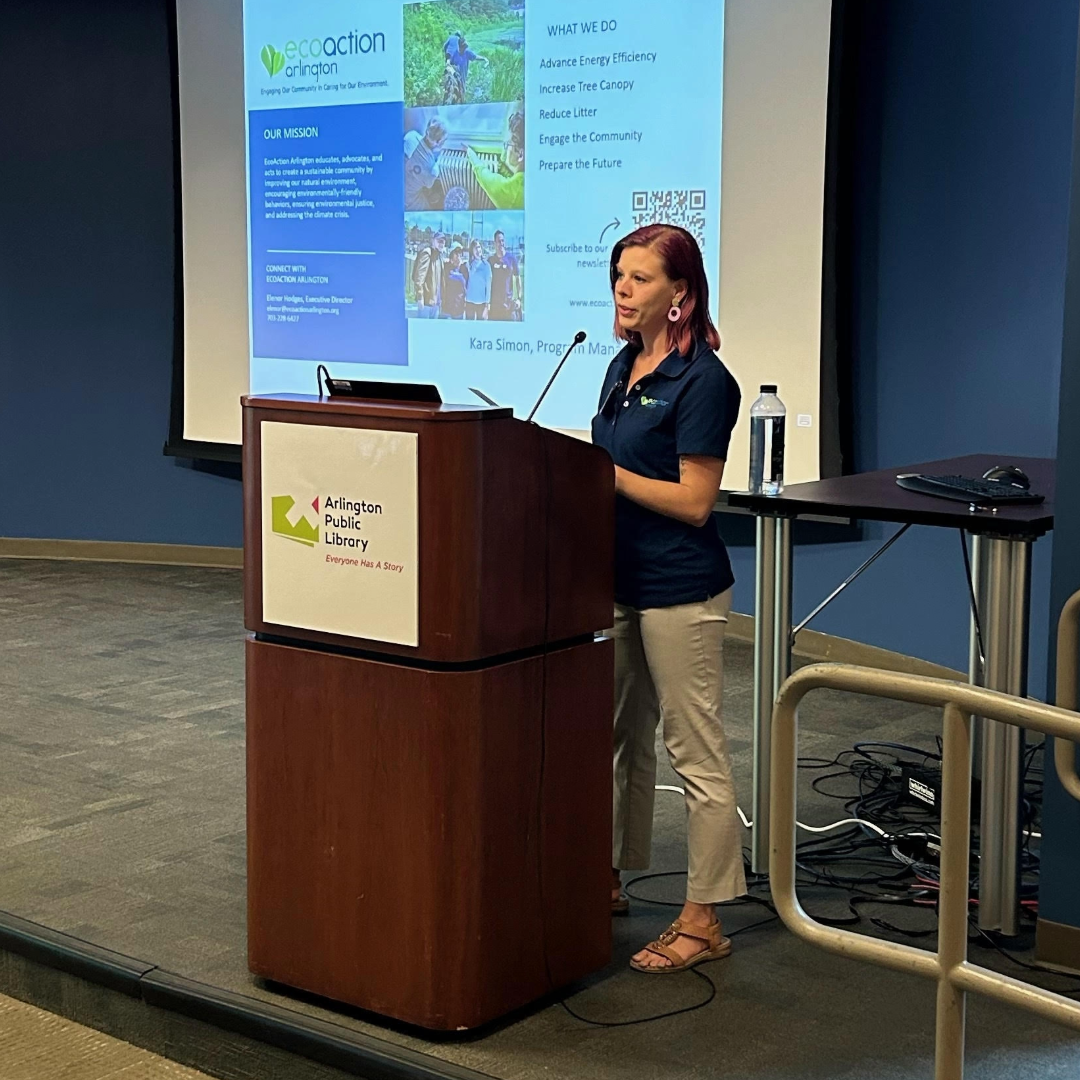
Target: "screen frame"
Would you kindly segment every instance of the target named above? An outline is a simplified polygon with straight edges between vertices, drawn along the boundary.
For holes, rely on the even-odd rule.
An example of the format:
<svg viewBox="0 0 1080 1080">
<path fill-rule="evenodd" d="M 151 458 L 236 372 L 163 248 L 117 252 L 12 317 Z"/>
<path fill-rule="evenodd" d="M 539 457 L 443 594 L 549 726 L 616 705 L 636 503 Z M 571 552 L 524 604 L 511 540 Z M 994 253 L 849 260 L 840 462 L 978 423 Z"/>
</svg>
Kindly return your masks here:
<svg viewBox="0 0 1080 1080">
<path fill-rule="evenodd" d="M 851 240 L 855 202 L 853 195 L 855 105 L 850 91 L 856 69 L 854 28 L 858 6 L 849 0 L 831 0 L 822 217 L 822 259 L 819 360 L 819 472 L 822 479 L 854 471 L 853 352 L 850 319 L 846 317 L 854 294 Z M 182 161 L 177 0 L 168 0 L 169 57 L 172 100 L 172 126 L 174 207 L 174 301 L 172 375 L 168 433 L 162 452 L 167 456 L 197 460 L 241 462 L 242 445 L 185 439 L 184 280 Z"/>
<path fill-rule="evenodd" d="M 166 11 L 168 24 L 172 127 L 174 232 L 174 280 L 173 347 L 168 434 L 163 447 L 163 455 L 196 461 L 241 463 L 242 444 L 189 440 L 184 435 L 185 369 L 184 365 L 185 351 L 184 321 L 185 309 L 184 280 L 184 238 L 179 51 L 177 0 L 167 0 Z"/>
</svg>

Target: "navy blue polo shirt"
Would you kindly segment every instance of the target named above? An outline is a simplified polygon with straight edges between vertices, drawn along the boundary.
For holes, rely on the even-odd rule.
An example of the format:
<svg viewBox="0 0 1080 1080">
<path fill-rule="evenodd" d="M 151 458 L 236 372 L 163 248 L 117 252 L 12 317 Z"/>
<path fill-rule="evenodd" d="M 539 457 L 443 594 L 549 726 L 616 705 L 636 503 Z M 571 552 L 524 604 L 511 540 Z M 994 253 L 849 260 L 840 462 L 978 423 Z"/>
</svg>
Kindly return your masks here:
<svg viewBox="0 0 1080 1080">
<path fill-rule="evenodd" d="M 592 422 L 593 442 L 607 450 L 616 465 L 648 478 L 678 483 L 680 455 L 708 456 L 726 460 L 731 433 L 737 419 L 741 395 L 737 382 L 706 343 L 696 343 L 687 357 L 673 350 L 652 373 L 627 386 L 639 345 L 627 345 L 611 362 L 602 386 L 599 409 Z M 640 609 L 704 601 L 731 587 L 735 579 L 714 515 L 700 528 L 648 509 L 620 495 L 616 501 L 616 549 L 615 598 L 618 603 Z"/>
</svg>

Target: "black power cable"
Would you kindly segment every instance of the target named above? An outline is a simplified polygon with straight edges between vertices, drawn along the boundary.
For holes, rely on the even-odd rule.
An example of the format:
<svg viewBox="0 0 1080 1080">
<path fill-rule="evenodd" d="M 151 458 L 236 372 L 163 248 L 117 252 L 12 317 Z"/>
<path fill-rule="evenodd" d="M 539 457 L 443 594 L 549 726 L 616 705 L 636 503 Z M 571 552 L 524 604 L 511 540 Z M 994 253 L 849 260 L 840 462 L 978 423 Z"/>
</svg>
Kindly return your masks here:
<svg viewBox="0 0 1080 1080">
<path fill-rule="evenodd" d="M 700 1001 L 688 1006 L 643 1017 L 617 1021 L 601 1021 L 584 1016 L 572 1009 L 564 1000 L 560 1002 L 567 1013 L 576 1019 L 591 1026 L 606 1028 L 633 1026 L 651 1022 L 699 1010 L 710 1004 L 716 995 L 716 983 L 699 967 L 692 967 L 688 971 L 708 984 L 709 990 L 706 996 Z M 752 930 L 777 922 L 779 917 L 771 903 L 763 898 L 749 895 L 716 905 L 723 908 L 752 903 L 766 907 L 771 913 L 769 917 L 738 928 L 725 934 L 729 939 Z M 669 877 L 685 877 L 685 871 L 673 871 L 639 875 L 626 883 L 625 890 L 628 896 L 640 902 L 666 907 L 681 908 L 684 902 L 656 900 L 641 896 L 632 891 L 632 886 L 643 881 Z"/>
<path fill-rule="evenodd" d="M 600 1021 L 579 1014 L 568 1005 L 565 1000 L 561 1001 L 562 1006 L 567 1013 L 575 1019 L 591 1026 L 603 1028 L 614 1028 L 632 1026 L 656 1021 L 699 1010 L 712 1002 L 716 995 L 716 985 L 699 967 L 689 968 L 689 973 L 696 976 L 707 984 L 708 988 L 707 996 L 699 1002 L 677 1009 L 644 1017 L 618 1021 Z"/>
</svg>

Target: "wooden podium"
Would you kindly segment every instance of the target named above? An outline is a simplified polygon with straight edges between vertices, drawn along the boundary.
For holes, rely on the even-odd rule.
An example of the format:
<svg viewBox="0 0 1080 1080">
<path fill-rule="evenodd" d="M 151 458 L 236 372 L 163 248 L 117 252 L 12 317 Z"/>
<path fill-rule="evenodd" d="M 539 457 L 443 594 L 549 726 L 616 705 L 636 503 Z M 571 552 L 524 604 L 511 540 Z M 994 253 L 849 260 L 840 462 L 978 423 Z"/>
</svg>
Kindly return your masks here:
<svg viewBox="0 0 1080 1080">
<path fill-rule="evenodd" d="M 612 619 L 614 480 L 609 456 L 587 443 L 514 419 L 508 409 L 286 396 L 244 398 L 245 621 L 247 640 L 248 966 L 256 975 L 425 1028 L 455 1031 L 479 1026 L 599 969 L 610 960 L 612 642 L 594 638 Z"/>
</svg>

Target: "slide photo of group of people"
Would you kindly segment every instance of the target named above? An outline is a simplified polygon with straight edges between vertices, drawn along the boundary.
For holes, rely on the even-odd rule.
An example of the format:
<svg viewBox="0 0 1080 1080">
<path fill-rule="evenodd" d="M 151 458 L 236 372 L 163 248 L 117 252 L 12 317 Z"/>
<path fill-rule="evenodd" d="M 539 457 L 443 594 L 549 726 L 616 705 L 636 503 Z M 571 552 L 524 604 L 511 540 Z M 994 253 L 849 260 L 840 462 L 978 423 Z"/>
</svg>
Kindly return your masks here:
<svg viewBox="0 0 1080 1080">
<path fill-rule="evenodd" d="M 524 287 L 524 257 L 523 214 L 510 212 L 457 212 L 408 213 L 405 221 L 406 314 L 413 318 L 518 321 L 522 318 Z"/>
<path fill-rule="evenodd" d="M 521 267 L 524 239 L 525 181 L 524 43 L 525 0 L 430 0 L 405 6 L 405 115 L 404 150 L 406 233 L 406 295 L 408 316 L 520 320 L 524 311 Z M 468 280 L 471 266 L 476 270 L 467 309 L 459 300 L 460 278 Z M 499 288 L 484 301 L 486 272 L 477 262 L 486 263 Z M 448 282 L 452 294 L 445 302 L 441 291 Z M 454 242 L 463 235 L 469 243 Z"/>
</svg>

